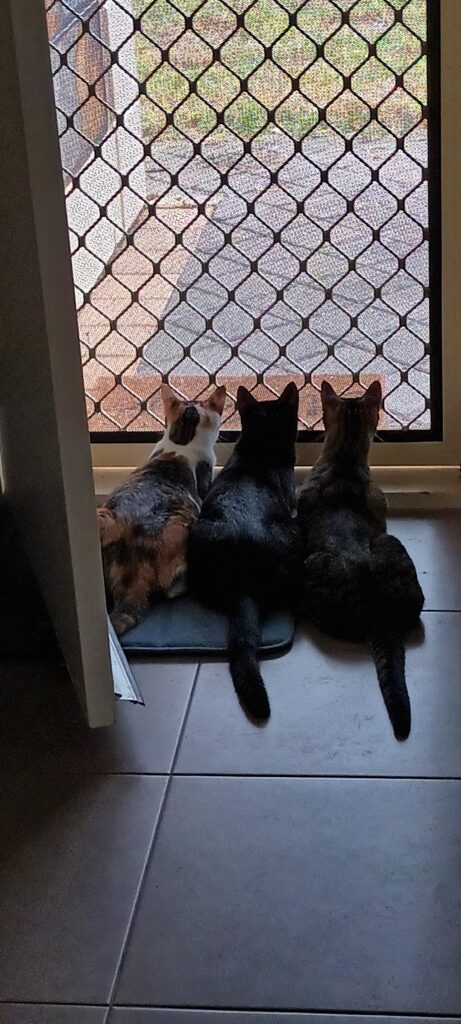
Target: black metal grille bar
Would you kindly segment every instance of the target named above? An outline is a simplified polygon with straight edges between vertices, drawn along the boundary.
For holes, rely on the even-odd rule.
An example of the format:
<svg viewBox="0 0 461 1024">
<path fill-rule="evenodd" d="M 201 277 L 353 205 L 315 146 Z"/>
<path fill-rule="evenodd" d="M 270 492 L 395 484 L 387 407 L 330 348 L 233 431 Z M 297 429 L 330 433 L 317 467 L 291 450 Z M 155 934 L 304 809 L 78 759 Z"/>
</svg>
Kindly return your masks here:
<svg viewBox="0 0 461 1024">
<path fill-rule="evenodd" d="M 398 0 L 46 0 L 89 424 L 93 440 L 150 440 L 163 426 L 159 386 L 165 379 L 187 396 L 206 392 L 216 383 L 226 383 L 229 397 L 223 425 L 230 439 L 238 425 L 233 400 L 241 382 L 259 397 L 277 395 L 290 378 L 301 390 L 300 417 L 301 440 L 315 437 L 321 425 L 319 386 L 326 376 L 345 394 L 355 394 L 378 376 L 384 393 L 383 437 L 416 440 L 441 437 L 439 42 L 439 0 Z"/>
</svg>

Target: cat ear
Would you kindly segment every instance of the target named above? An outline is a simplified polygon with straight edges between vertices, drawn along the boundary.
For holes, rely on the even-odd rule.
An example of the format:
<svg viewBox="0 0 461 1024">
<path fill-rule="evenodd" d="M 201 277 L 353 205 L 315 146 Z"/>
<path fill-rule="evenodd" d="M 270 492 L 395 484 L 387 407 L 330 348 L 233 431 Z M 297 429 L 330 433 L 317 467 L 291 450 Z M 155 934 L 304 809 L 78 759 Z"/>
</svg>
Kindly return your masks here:
<svg viewBox="0 0 461 1024">
<path fill-rule="evenodd" d="M 380 382 L 377 380 L 370 385 L 363 396 L 363 400 L 368 404 L 375 406 L 380 407 L 382 400 L 382 388 Z"/>
<path fill-rule="evenodd" d="M 205 404 L 207 405 L 215 411 L 221 416 L 223 412 L 226 399 L 226 387 L 223 385 L 216 388 Z"/>
<path fill-rule="evenodd" d="M 258 404 L 254 396 L 242 385 L 238 387 L 237 396 L 236 406 L 239 413 L 248 408 Z"/>
<path fill-rule="evenodd" d="M 379 416 L 379 412 L 382 400 L 382 390 L 380 382 L 376 379 L 368 388 L 362 398 L 362 399 L 371 430 L 374 432 L 378 426 Z"/>
<path fill-rule="evenodd" d="M 287 384 L 284 390 L 278 399 L 279 402 L 285 402 L 288 404 L 297 412 L 299 403 L 299 393 L 295 383 L 291 382 Z"/>
<path fill-rule="evenodd" d="M 181 401 L 179 397 L 168 384 L 164 383 L 161 386 L 161 394 L 165 412 L 170 409 L 176 405 Z"/>
<path fill-rule="evenodd" d="M 321 399 L 323 408 L 328 405 L 332 405 L 337 403 L 338 397 L 330 383 L 326 380 L 323 380 L 321 387 Z"/>
</svg>

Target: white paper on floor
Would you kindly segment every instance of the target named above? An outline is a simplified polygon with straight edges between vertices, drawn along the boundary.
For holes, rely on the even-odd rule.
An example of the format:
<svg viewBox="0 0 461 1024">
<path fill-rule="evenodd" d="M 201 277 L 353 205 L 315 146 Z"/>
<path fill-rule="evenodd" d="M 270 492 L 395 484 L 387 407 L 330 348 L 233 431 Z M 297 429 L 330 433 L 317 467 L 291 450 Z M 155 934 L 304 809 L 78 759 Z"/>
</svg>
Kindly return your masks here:
<svg viewBox="0 0 461 1024">
<path fill-rule="evenodd" d="M 115 694 L 120 699 L 144 705 L 144 701 L 138 687 L 117 636 L 108 617 L 108 626 L 110 653 Z"/>
</svg>

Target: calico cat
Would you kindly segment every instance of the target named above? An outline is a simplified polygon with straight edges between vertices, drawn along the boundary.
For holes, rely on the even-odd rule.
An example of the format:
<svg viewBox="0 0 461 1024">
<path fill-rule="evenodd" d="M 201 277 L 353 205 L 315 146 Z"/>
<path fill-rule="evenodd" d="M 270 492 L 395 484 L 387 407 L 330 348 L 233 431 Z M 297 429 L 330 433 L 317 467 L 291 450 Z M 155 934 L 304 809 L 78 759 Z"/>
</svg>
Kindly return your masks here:
<svg viewBox="0 0 461 1024">
<path fill-rule="evenodd" d="M 366 639 L 371 648 L 383 697 L 396 737 L 401 740 L 408 737 L 411 725 L 411 709 L 405 678 L 405 656 L 403 637 L 406 631 L 417 623 L 424 603 L 424 598 L 413 563 L 400 541 L 386 532 L 386 502 L 383 494 L 371 481 L 368 463 L 369 448 L 377 426 L 382 395 L 380 383 L 375 380 L 361 398 L 345 399 L 339 397 L 325 380 L 320 391 L 326 433 L 322 453 L 298 497 L 298 522 L 303 540 L 305 563 L 304 604 L 309 617 L 329 634 L 351 640 Z"/>
<path fill-rule="evenodd" d="M 214 481 L 203 504 L 200 516 L 191 531 L 188 553 L 190 589 L 201 601 L 229 613 L 229 663 L 234 686 L 244 710 L 254 719 L 265 720 L 270 716 L 269 702 L 260 671 L 258 655 L 261 637 L 261 615 L 288 602 L 292 593 L 291 572 L 300 561 L 294 520 L 295 510 L 294 468 L 297 427 L 298 393 L 295 383 L 290 383 L 277 400 L 259 402 L 243 387 L 238 388 L 237 407 L 241 420 L 242 432 L 229 461 Z"/>
<path fill-rule="evenodd" d="M 175 597 L 184 592 L 186 583 L 186 550 L 189 531 L 199 514 L 201 503 L 210 485 L 215 461 L 214 446 L 218 436 L 226 395 L 225 387 L 218 387 L 207 401 L 186 401 L 179 398 L 165 383 L 162 390 L 166 427 L 163 437 L 155 447 L 147 463 L 132 474 L 128 480 L 114 491 L 103 507 L 98 509 L 98 516 L 106 593 L 112 623 L 119 636 L 131 628 L 143 617 L 153 596 Z"/>
</svg>

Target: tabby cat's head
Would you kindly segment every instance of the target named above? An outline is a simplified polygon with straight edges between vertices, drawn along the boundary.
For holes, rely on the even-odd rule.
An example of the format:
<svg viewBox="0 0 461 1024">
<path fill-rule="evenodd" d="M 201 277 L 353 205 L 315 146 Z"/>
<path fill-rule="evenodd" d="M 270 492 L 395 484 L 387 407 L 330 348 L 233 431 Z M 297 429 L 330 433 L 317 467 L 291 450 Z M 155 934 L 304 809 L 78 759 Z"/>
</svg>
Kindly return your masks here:
<svg viewBox="0 0 461 1024">
<path fill-rule="evenodd" d="M 299 395 L 296 385 L 292 382 L 286 386 L 281 396 L 273 401 L 258 401 L 245 387 L 240 386 L 237 393 L 237 409 L 240 415 L 242 427 L 242 433 L 239 447 L 252 452 L 267 463 L 273 460 L 275 464 L 281 460 L 289 462 L 294 455 L 297 430 Z"/>
<path fill-rule="evenodd" d="M 161 391 L 165 415 L 166 429 L 165 434 L 174 444 L 185 446 L 195 442 L 198 447 L 208 447 L 216 442 L 219 432 L 222 414 L 226 398 L 226 390 L 224 386 L 217 387 L 206 401 L 195 400 L 191 401 L 186 400 L 177 395 L 169 385 L 163 383 Z"/>
<path fill-rule="evenodd" d="M 325 448 L 330 455 L 338 452 L 353 457 L 367 457 L 377 427 L 382 398 L 382 391 L 380 381 L 374 381 L 360 398 L 344 398 L 337 395 L 332 387 L 327 381 L 323 381 L 321 389 L 321 397 L 325 430 Z"/>
</svg>

